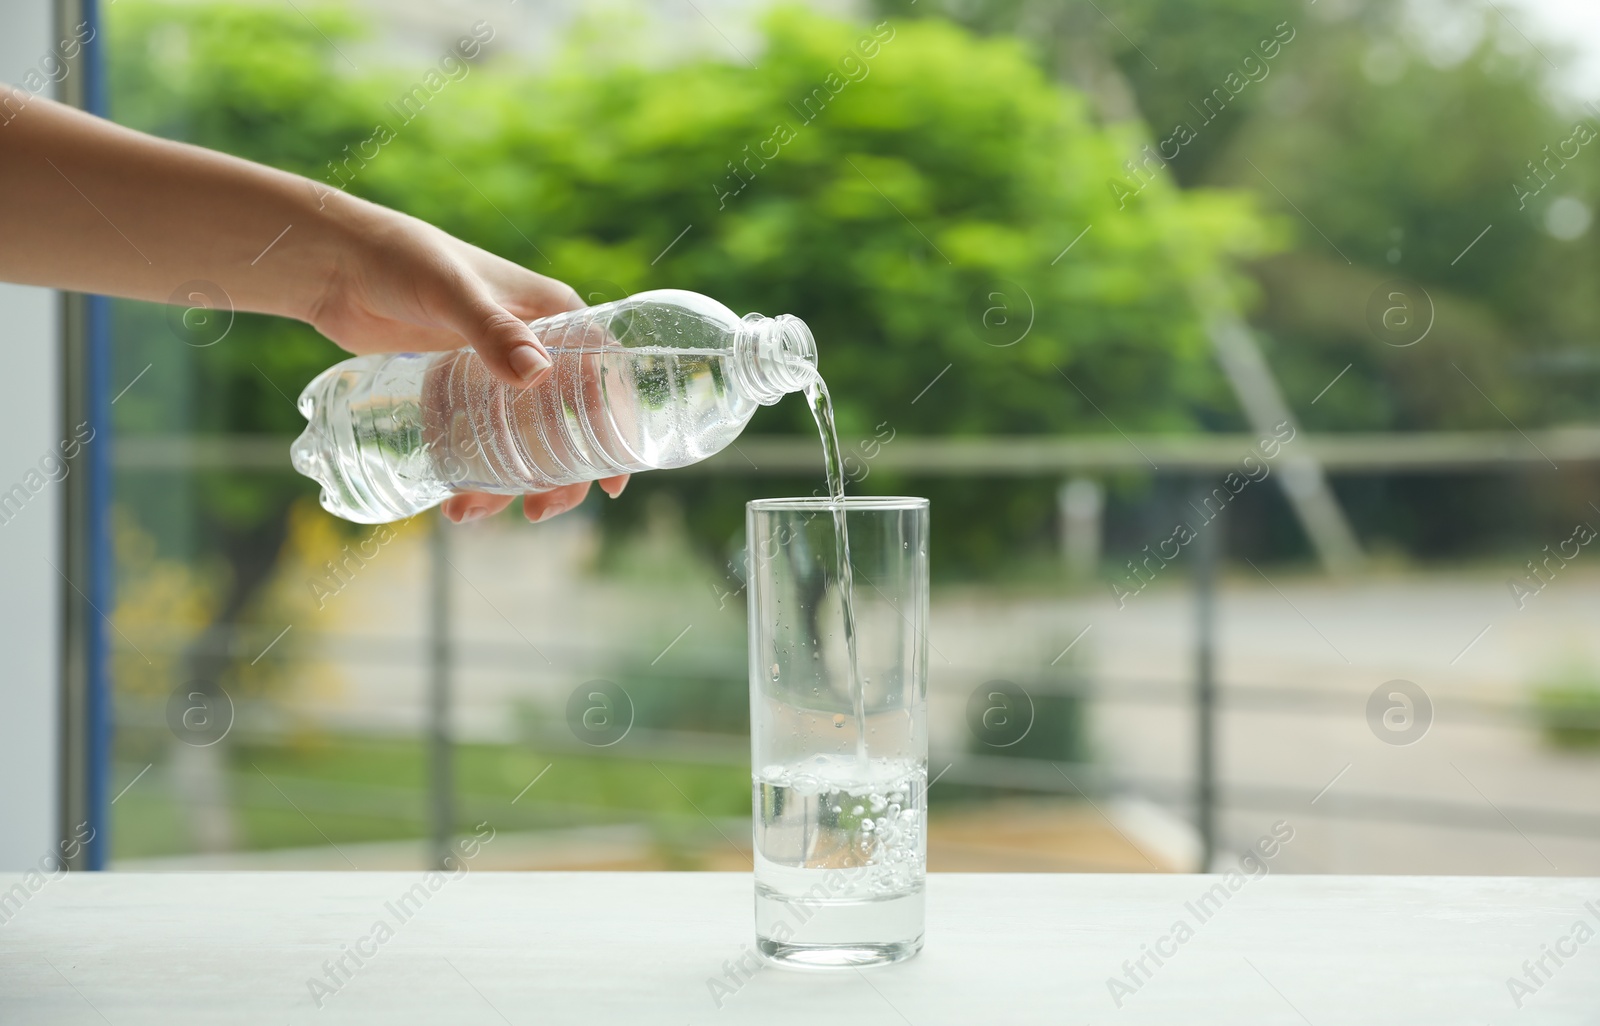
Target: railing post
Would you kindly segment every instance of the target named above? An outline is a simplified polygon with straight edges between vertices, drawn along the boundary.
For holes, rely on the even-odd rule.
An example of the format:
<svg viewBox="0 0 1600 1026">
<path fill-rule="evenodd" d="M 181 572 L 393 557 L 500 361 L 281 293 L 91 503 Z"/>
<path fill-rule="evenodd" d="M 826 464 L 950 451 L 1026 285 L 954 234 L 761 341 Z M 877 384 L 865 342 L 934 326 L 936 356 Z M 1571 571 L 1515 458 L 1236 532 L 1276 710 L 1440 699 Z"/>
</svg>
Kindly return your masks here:
<svg viewBox="0 0 1600 1026">
<path fill-rule="evenodd" d="M 435 514 L 429 536 L 429 621 L 430 659 L 428 749 L 430 778 L 430 863 L 437 868 L 445 869 L 445 858 L 450 854 L 454 831 L 452 746 L 449 727 L 451 680 L 450 599 L 450 572 L 448 528 L 442 514 Z"/>
<path fill-rule="evenodd" d="M 1201 523 L 1194 544 L 1194 578 L 1196 622 L 1195 669 L 1195 719 L 1196 735 L 1195 798 L 1196 820 L 1202 848 L 1201 871 L 1209 872 L 1216 853 L 1216 777 L 1215 722 L 1216 576 L 1224 525 L 1220 513 L 1215 520 Z M 1195 508 L 1203 508 L 1208 492 L 1204 479 L 1196 479 L 1193 489 Z"/>
<path fill-rule="evenodd" d="M 1103 529 L 1104 490 L 1096 479 L 1084 476 L 1073 476 L 1058 489 L 1057 498 L 1061 555 L 1067 572 L 1068 579 L 1076 583 L 1094 580 L 1099 563 Z"/>
</svg>

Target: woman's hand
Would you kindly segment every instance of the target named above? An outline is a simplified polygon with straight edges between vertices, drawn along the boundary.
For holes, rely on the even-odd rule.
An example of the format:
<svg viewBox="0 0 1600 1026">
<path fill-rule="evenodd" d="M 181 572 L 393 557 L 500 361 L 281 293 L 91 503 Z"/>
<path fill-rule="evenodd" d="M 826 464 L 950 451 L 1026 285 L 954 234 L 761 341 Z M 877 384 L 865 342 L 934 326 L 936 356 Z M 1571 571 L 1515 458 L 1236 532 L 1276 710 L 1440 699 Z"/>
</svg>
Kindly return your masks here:
<svg viewBox="0 0 1600 1026">
<path fill-rule="evenodd" d="M 497 377 L 516 388 L 536 384 L 550 369 L 549 357 L 524 321 L 583 306 L 573 289 L 466 244 L 427 224 L 300 177 L 206 149 L 143 135 L 66 106 L 0 85 L 7 113 L 0 145 L 0 280 L 169 303 L 180 284 L 199 280 L 220 287 L 234 309 L 300 318 L 354 353 L 449 350 L 471 345 Z M 524 497 L 524 512 L 535 521 L 577 506 L 589 489 L 586 483 Z M 513 497 L 462 493 L 444 503 L 445 514 L 457 522 L 485 516 L 509 506 Z M 602 479 L 601 487 L 614 497 L 621 492 L 627 477 Z"/>
<path fill-rule="evenodd" d="M 483 251 L 421 221 L 382 208 L 361 204 L 346 252 L 341 254 L 322 294 L 302 317 L 334 342 L 356 354 L 452 350 L 470 344 L 496 377 L 514 387 L 535 387 L 544 381 L 552 369 L 548 353 L 525 322 L 585 306 L 573 288 Z M 589 482 L 523 496 L 523 512 L 530 521 L 541 521 L 577 506 L 588 495 Z M 509 506 L 514 496 L 461 492 L 440 507 L 450 519 L 460 524 L 495 513 Z M 614 498 L 626 487 L 627 475 L 601 479 L 601 488 Z"/>
</svg>

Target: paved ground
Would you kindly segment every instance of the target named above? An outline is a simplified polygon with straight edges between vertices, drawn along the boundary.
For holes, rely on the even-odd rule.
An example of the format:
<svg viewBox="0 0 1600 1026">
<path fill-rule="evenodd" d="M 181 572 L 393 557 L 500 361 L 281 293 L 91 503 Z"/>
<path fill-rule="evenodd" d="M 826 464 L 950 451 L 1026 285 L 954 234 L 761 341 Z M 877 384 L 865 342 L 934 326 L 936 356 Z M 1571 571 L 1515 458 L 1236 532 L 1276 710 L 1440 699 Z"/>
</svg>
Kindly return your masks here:
<svg viewBox="0 0 1600 1026">
<path fill-rule="evenodd" d="M 1490 572 L 1384 576 L 1340 587 L 1319 579 L 1267 580 L 1246 570 L 1223 584 L 1219 607 L 1218 677 L 1225 683 L 1218 732 L 1223 791 L 1252 806 L 1224 816 L 1225 834 L 1234 845 L 1247 844 L 1279 818 L 1288 818 L 1298 832 L 1285 855 L 1287 868 L 1336 872 L 1593 873 L 1600 870 L 1600 829 L 1579 837 L 1557 812 L 1600 813 L 1600 755 L 1551 751 L 1531 724 L 1509 708 L 1527 703 L 1532 682 L 1565 662 L 1600 666 L 1600 575 L 1574 567 L 1519 611 L 1501 575 Z M 979 595 L 939 609 L 934 631 L 948 651 L 969 652 L 984 639 L 996 647 L 1065 643 L 1088 627 L 1072 654 L 1083 659 L 1102 688 L 1094 713 L 1096 748 L 1116 776 L 1187 781 L 1193 764 L 1193 719 L 1183 693 L 1168 690 L 1165 702 L 1148 684 L 1193 680 L 1194 605 L 1182 581 L 1148 591 L 1120 610 L 1108 597 L 1009 603 L 999 609 Z M 1368 724 L 1367 703 L 1374 690 L 1397 678 L 1415 683 L 1432 704 L 1432 723 L 1414 744 L 1397 745 L 1407 734 Z M 1553 820 L 1569 837 L 1544 830 Z"/>
</svg>

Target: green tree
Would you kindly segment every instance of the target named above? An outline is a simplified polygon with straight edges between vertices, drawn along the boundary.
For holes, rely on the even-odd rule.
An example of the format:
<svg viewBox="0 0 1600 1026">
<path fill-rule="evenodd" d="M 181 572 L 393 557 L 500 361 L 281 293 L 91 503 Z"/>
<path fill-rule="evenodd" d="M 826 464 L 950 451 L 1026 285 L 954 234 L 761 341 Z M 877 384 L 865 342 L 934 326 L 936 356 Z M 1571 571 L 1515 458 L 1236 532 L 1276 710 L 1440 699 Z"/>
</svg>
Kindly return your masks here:
<svg viewBox="0 0 1600 1026">
<path fill-rule="evenodd" d="M 1396 0 L 1313 6 L 1246 0 L 1197 5 L 1180 0 L 1126 0 L 1110 6 L 1080 0 L 880 0 L 879 9 L 895 15 L 953 19 L 982 34 L 1020 37 L 1041 67 L 1063 82 L 1090 76 L 1097 61 L 1116 67 L 1157 139 L 1183 120 L 1199 130 L 1162 173 L 1181 186 L 1249 189 L 1292 228 L 1293 245 L 1252 268 L 1263 294 L 1253 316 L 1270 363 L 1308 427 L 1318 430 L 1506 429 L 1505 415 L 1524 428 L 1592 418 L 1600 311 L 1592 288 L 1597 238 L 1581 224 L 1595 204 L 1600 165 L 1578 122 L 1600 137 L 1600 117 L 1552 100 L 1551 63 L 1565 64 L 1560 43 L 1521 35 L 1535 30 L 1475 4 L 1450 4 L 1435 12 L 1452 23 L 1418 26 L 1413 8 Z M 1461 481 L 1343 487 L 1363 508 L 1364 529 L 1394 535 L 1415 551 L 1448 551 L 1482 539 L 1533 508 L 1522 489 Z M 1262 79 L 1242 89 L 1220 117 L 1202 125 L 1194 108 L 1260 50 L 1253 44 L 1281 23 L 1295 33 Z M 1369 323 L 1375 296 L 1378 310 L 1436 319 L 1427 339 L 1414 346 L 1396 347 Z M 1387 281 L 1406 278 L 1413 310 L 1401 310 Z M 1309 401 L 1348 366 L 1348 373 L 1313 408 Z M 1452 53 L 1441 49 L 1440 37 L 1465 41 Z"/>
<path fill-rule="evenodd" d="M 445 100 L 463 114 L 427 121 L 416 160 L 372 169 L 393 188 L 428 183 L 412 195 L 418 213 L 464 234 L 499 210 L 516 211 L 517 226 L 498 226 L 499 241 L 520 258 L 575 282 L 609 279 L 628 291 L 671 285 L 708 292 L 739 310 L 797 313 L 811 325 L 846 436 L 870 437 L 880 424 L 911 435 L 1109 429 L 1074 383 L 1126 430 L 1184 430 L 1224 395 L 1168 252 L 1220 266 L 1229 255 L 1261 252 L 1268 234 L 1237 195 L 1203 192 L 1183 197 L 1170 217 L 1118 214 L 1106 180 L 1121 171 L 1121 144 L 1089 121 L 1082 97 L 1047 81 L 1012 41 L 984 41 L 942 22 L 887 24 L 877 32 L 790 10 L 771 17 L 758 67 L 697 61 L 661 70 L 583 60 L 527 85 L 509 105 L 500 79 L 486 75 Z M 940 502 L 946 554 L 976 563 L 1014 544 L 1018 528 L 1036 531 L 1049 520 L 1049 485 L 973 488 L 970 482 L 918 482 Z M 703 482 L 664 475 L 638 485 L 674 490 L 689 503 L 704 537 L 718 543 L 736 534 L 751 481 Z M 803 405 L 792 401 L 763 414 L 753 430 L 813 432 Z M 459 196 L 463 172 L 474 188 Z"/>
<path fill-rule="evenodd" d="M 1125 430 L 1184 430 L 1226 399 L 1168 253 L 1217 266 L 1267 249 L 1270 235 L 1239 193 L 1193 191 L 1161 219 L 1117 210 L 1105 182 L 1121 172 L 1122 144 L 1092 123 L 1079 94 L 1048 81 L 1015 42 L 983 39 L 940 21 L 857 26 L 790 9 L 770 17 L 759 68 L 698 58 L 665 68 L 598 58 L 582 41 L 565 61 L 534 73 L 493 60 L 439 91 L 412 121 L 398 121 L 390 104 L 410 92 L 421 72 L 351 73 L 335 49 L 360 29 L 349 17 L 311 9 L 316 24 L 270 8 L 134 3 L 116 10 L 117 116 L 130 123 L 325 179 L 437 223 L 462 237 L 573 283 L 607 281 L 627 292 L 667 286 L 704 290 L 739 310 L 797 313 L 812 326 L 846 435 L 870 435 L 879 423 L 911 435 L 1108 429 L 1091 400 Z M 284 398 L 340 354 L 301 326 L 244 317 L 224 344 L 190 353 L 194 424 L 203 431 L 293 431 L 298 419 Z M 1005 497 L 960 486 L 943 497 L 947 539 L 978 555 L 1007 544 Z M 216 523 L 278 518 L 286 502 L 312 489 L 284 479 L 231 480 L 201 500 Z M 662 476 L 635 486 L 674 489 L 694 508 L 701 537 L 718 544 L 738 529 L 737 492 L 750 486 Z M 805 409 L 797 401 L 763 412 L 755 430 L 811 432 Z M 347 162 L 379 124 L 393 131 L 374 157 Z M 1018 500 L 1036 515 L 1046 491 Z"/>
</svg>

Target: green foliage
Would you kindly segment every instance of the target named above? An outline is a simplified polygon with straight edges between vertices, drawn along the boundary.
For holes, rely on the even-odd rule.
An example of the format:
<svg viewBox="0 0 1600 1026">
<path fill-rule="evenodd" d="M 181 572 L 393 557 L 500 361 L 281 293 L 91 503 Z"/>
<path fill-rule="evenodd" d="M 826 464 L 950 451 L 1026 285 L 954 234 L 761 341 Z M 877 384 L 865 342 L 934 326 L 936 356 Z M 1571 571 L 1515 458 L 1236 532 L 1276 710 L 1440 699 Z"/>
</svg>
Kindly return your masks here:
<svg viewBox="0 0 1600 1026">
<path fill-rule="evenodd" d="M 1090 121 L 1080 96 L 1047 80 L 1016 42 L 982 39 L 933 20 L 866 28 L 786 9 L 769 17 L 759 68 L 698 58 L 664 68 L 596 59 L 581 41 L 568 59 L 532 74 L 509 62 L 488 62 L 446 86 L 408 123 L 393 112 L 424 71 L 352 72 L 341 56 L 361 27 L 349 14 L 308 8 L 314 27 L 292 9 L 130 2 L 113 11 L 117 115 L 123 121 L 327 180 L 440 225 L 463 238 L 598 294 L 672 286 L 706 292 L 739 311 L 794 312 L 811 324 L 845 435 L 869 435 L 879 423 L 911 435 L 1109 430 L 1074 382 L 1124 430 L 1187 430 L 1203 410 L 1230 406 L 1170 253 L 1207 269 L 1268 248 L 1268 233 L 1240 194 L 1182 193 L 1160 217 L 1117 209 L 1105 181 L 1121 172 L 1123 141 Z M 302 326 L 243 317 L 226 343 L 193 353 L 192 426 L 242 432 L 295 430 L 297 417 L 284 397 L 341 354 Z M 665 480 L 638 485 L 680 491 L 702 540 L 721 544 L 739 522 L 724 484 Z M 962 488 L 947 496 L 946 533 L 966 532 L 971 553 L 996 549 L 999 531 L 982 515 L 996 497 Z M 754 431 L 811 431 L 804 405 L 791 401 L 761 414 Z M 240 503 L 221 493 L 208 499 L 220 513 L 273 506 L 257 494 Z M 375 153 L 361 146 L 381 123 L 394 133 Z M 288 479 L 257 485 L 297 496 L 311 491 Z M 1014 485 L 1009 491 L 1031 511 L 1042 504 Z"/>
<path fill-rule="evenodd" d="M 1346 429 L 1503 429 L 1506 415 L 1524 429 L 1592 415 L 1591 382 L 1537 374 L 1540 362 L 1585 348 L 1593 358 L 1594 305 L 1585 284 L 1594 273 L 1594 236 L 1573 243 L 1552 238 L 1543 227 L 1544 210 L 1555 196 L 1572 192 L 1593 197 L 1593 173 L 1576 161 L 1545 194 L 1521 209 L 1512 187 L 1528 176 L 1527 162 L 1570 133 L 1572 118 L 1561 118 L 1544 97 L 1543 60 L 1509 32 L 1492 31 L 1457 63 L 1442 66 L 1373 20 L 1315 27 L 1306 63 L 1285 79 L 1271 108 L 1246 130 L 1221 173 L 1241 179 L 1258 174 L 1240 159 L 1247 154 L 1274 183 L 1303 183 L 1292 195 L 1305 214 L 1299 247 L 1310 259 L 1280 276 L 1280 290 L 1288 295 L 1339 289 L 1345 316 L 1307 316 L 1292 303 L 1264 323 L 1281 341 L 1274 357 L 1311 395 L 1349 362 L 1353 387 L 1331 394 L 1311 424 Z M 1437 311 L 1437 330 L 1415 348 L 1387 348 L 1369 330 L 1361 306 L 1383 280 L 1407 278 L 1426 288 Z M 1358 288 L 1340 289 L 1346 258 L 1366 273 Z"/>
<path fill-rule="evenodd" d="M 978 32 L 1027 34 L 1039 63 L 1067 82 L 1085 75 L 1097 59 L 1121 71 L 1156 138 L 1182 120 L 1198 133 L 1169 164 L 1175 182 L 1249 188 L 1286 216 L 1297 237 L 1290 259 L 1268 261 L 1261 272 L 1266 296 L 1256 318 L 1290 398 L 1308 400 L 1349 363 L 1351 375 L 1312 410 L 1301 407 L 1311 427 L 1335 430 L 1503 428 L 1504 420 L 1453 367 L 1457 362 L 1520 427 L 1590 417 L 1600 306 L 1588 284 L 1598 269 L 1594 231 L 1574 240 L 1553 238 L 1544 223 L 1551 202 L 1566 195 L 1594 205 L 1600 173 L 1591 145 L 1543 170 L 1543 163 L 1590 113 L 1552 104 L 1547 59 L 1563 64 L 1560 44 L 1538 39 L 1535 50 L 1515 27 L 1471 4 L 1445 4 L 1439 13 L 1454 24 L 1420 29 L 1400 0 L 1364 0 L 1335 6 L 1288 8 L 1271 0 L 1128 0 L 1113 11 L 1079 0 L 1044 5 L 1016 0 L 932 0 L 912 6 L 901 0 L 879 0 L 883 11 L 959 18 Z M 1386 348 L 1367 326 L 1365 304 L 1381 283 L 1396 277 L 1420 283 L 1440 308 L 1439 329 L 1417 348 Z M 1260 79 L 1241 90 L 1222 116 L 1202 125 L 1194 107 L 1245 62 L 1280 22 L 1295 33 Z M 1441 34 L 1467 41 L 1454 53 L 1443 52 Z M 1463 251 L 1491 224 L 1493 230 L 1463 258 Z"/>
<path fill-rule="evenodd" d="M 1063 82 L 1103 81 L 1106 68 L 1118 72 L 1155 139 L 1183 120 L 1198 133 L 1157 176 L 1187 187 L 1210 185 L 1251 190 L 1294 231 L 1291 251 L 1254 265 L 1263 300 L 1251 310 L 1266 355 L 1291 404 L 1313 431 L 1507 430 L 1506 417 L 1523 429 L 1591 420 L 1600 355 L 1600 300 L 1591 284 L 1600 268 L 1600 232 L 1576 224 L 1576 238 L 1555 237 L 1546 221 L 1559 199 L 1567 212 L 1600 202 L 1600 158 L 1576 126 L 1600 134 L 1596 113 L 1562 100 L 1550 69 L 1569 66 L 1563 46 L 1467 0 L 1418 7 L 1396 0 L 1286 6 L 1273 0 L 1123 0 L 1112 7 L 1085 0 L 876 0 L 886 16 L 956 19 L 976 32 L 1022 38 L 1041 67 Z M 1514 530 L 1551 530 L 1524 491 L 1484 484 L 1490 501 L 1460 502 L 1478 482 L 1439 483 L 1427 481 L 1338 482 L 1364 536 L 1385 535 L 1412 553 L 1461 553 Z M 1281 22 L 1295 33 L 1260 78 L 1241 89 L 1220 116 L 1204 124 L 1194 108 L 1248 60 L 1258 41 Z M 1393 347 L 1369 325 L 1369 302 L 1391 309 L 1391 279 L 1407 279 L 1408 312 L 1422 319 L 1434 308 L 1433 330 L 1416 346 Z"/>
<path fill-rule="evenodd" d="M 888 17 L 949 17 L 980 33 L 1015 35 L 1048 74 L 1063 81 L 1083 81 L 1097 61 L 1107 62 L 1128 79 L 1141 114 L 1158 137 L 1165 136 L 1177 122 L 1198 120 L 1192 104 L 1200 104 L 1264 40 L 1271 40 L 1279 23 L 1303 27 L 1309 22 L 1303 13 L 1275 0 L 1210 0 L 1204 4 L 1177 0 L 1121 0 L 1113 6 L 1076 0 L 880 0 L 874 5 Z M 1269 91 L 1252 86 L 1241 91 L 1222 116 L 1206 126 L 1171 165 L 1176 180 L 1187 187 L 1208 181 L 1207 168 L 1218 155 L 1225 153 L 1235 134 L 1262 105 Z M 1303 34 L 1290 47 L 1304 47 Z"/>
<path fill-rule="evenodd" d="M 123 124 L 309 174 L 351 140 L 377 101 L 372 85 L 353 80 L 330 90 L 327 44 L 311 23 L 262 8 L 125 3 L 108 9 L 112 116 Z M 346 355 L 306 325 L 274 318 L 238 313 L 226 335 L 214 345 L 194 346 L 172 328 L 168 308 L 121 301 L 115 305 L 115 381 L 130 381 L 148 365 L 148 375 L 115 406 L 117 430 L 130 434 L 290 434 L 304 426 L 292 400 L 314 370 Z M 238 472 L 196 475 L 176 482 L 166 475 L 136 474 L 117 484 L 124 503 L 145 511 L 140 517 L 169 553 L 176 550 L 206 563 L 235 591 L 224 605 L 240 605 L 260 581 L 259 563 L 275 551 L 289 505 L 315 497 L 316 487 L 287 473 Z M 346 39 L 358 26 L 349 16 L 319 11 L 318 22 L 327 33 Z"/>
<path fill-rule="evenodd" d="M 1534 689 L 1534 710 L 1546 740 L 1555 747 L 1571 749 L 1600 749 L 1600 674 L 1592 665 L 1576 662 L 1548 675 Z"/>
<path fill-rule="evenodd" d="M 911 433 L 1029 432 L 1104 424 L 1052 367 L 1085 374 L 1112 414 L 1138 427 L 1186 427 L 1191 403 L 1214 385 L 1204 342 L 1163 249 L 1175 234 L 1209 258 L 1262 245 L 1262 232 L 1235 197 L 1199 196 L 1179 206 L 1172 219 L 1114 218 L 1105 182 L 1121 156 L 1112 137 L 1088 124 L 1080 100 L 1046 82 L 1012 43 L 978 41 L 946 24 L 899 27 L 855 83 L 840 78 L 841 91 L 809 122 L 805 101 L 837 71 L 862 32 L 796 11 L 773 17 L 759 69 L 697 62 L 659 71 L 584 68 L 530 84 L 525 103 L 497 108 L 504 122 L 486 127 L 480 118 L 444 117 L 427 122 L 428 152 L 450 157 L 551 256 L 550 270 L 570 280 L 609 279 L 629 290 L 668 285 L 704 290 L 738 309 L 794 312 L 813 327 L 844 431 L 864 431 L 884 419 Z M 978 320 L 1010 281 L 1025 294 L 1004 297 L 1020 316 L 1031 298 L 1034 328 L 1015 346 L 990 346 Z M 505 86 L 487 75 L 446 101 L 476 111 Z M 808 414 L 799 404 L 785 404 L 762 427 L 808 431 Z M 926 406 L 910 402 L 951 362 L 959 375 Z M 418 212 L 468 233 L 465 212 L 452 202 Z M 1085 226 L 1101 228 L 1053 268 L 1050 262 Z M 772 159 L 763 160 L 762 147 L 787 129 L 794 137 Z M 650 261 L 687 227 L 689 232 L 652 266 Z"/>
<path fill-rule="evenodd" d="M 606 823 L 647 821 L 665 854 L 687 832 L 704 849 L 705 824 L 695 807 L 717 817 L 749 815 L 749 769 L 726 764 L 669 762 L 658 771 L 651 761 L 562 750 L 546 753 L 515 745 L 460 743 L 454 746 L 456 830 L 468 836 L 484 821 L 502 833 Z M 333 735 L 309 746 L 290 743 L 239 743 L 232 751 L 226 787 L 241 831 L 241 849 L 254 850 L 425 837 L 429 830 L 428 753 L 421 739 Z M 142 786 L 131 790 L 113 809 L 119 859 L 151 857 L 185 852 L 186 836 L 177 796 L 164 788 Z M 541 780 L 512 805 L 511 800 L 538 776 Z M 138 764 L 130 763 L 124 777 L 138 773 Z"/>
</svg>

